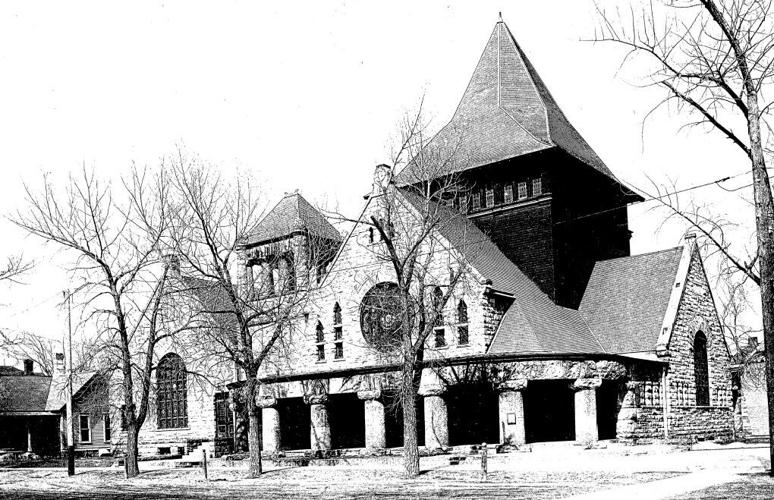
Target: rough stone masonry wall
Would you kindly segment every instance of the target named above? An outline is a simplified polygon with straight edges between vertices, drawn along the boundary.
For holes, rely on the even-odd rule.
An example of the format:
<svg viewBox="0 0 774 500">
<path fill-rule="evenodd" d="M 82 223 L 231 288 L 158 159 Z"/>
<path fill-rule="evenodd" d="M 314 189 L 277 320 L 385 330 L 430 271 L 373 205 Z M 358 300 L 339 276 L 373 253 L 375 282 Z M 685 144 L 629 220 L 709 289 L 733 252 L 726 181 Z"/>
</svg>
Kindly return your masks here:
<svg viewBox="0 0 774 500">
<path fill-rule="evenodd" d="M 667 395 L 669 410 L 669 438 L 691 435 L 701 439 L 732 435 L 733 421 L 731 393 L 730 359 L 709 286 L 698 251 L 694 251 L 692 256 L 684 291 L 678 310 L 666 358 L 669 362 Z M 710 406 L 696 406 L 696 390 L 693 347 L 695 335 L 701 330 L 707 338 L 707 350 Z"/>
<path fill-rule="evenodd" d="M 215 436 L 215 418 L 214 395 L 217 390 L 213 388 L 212 383 L 223 388 L 223 384 L 229 380 L 228 375 L 221 369 L 196 365 L 193 361 L 185 358 L 185 353 L 179 353 L 186 363 L 186 368 L 189 372 L 206 373 L 211 377 L 209 382 L 198 381 L 190 374 L 187 379 L 187 410 L 188 424 L 185 428 L 169 429 L 158 429 L 157 404 L 155 394 L 156 381 L 154 377 L 149 399 L 148 414 L 138 436 L 140 454 L 145 455 L 153 455 L 158 453 L 160 448 L 175 448 L 186 449 L 191 442 L 212 442 Z M 119 446 L 124 446 L 126 439 L 126 433 L 120 427 L 121 422 L 120 413 L 112 420 L 113 432 Z M 160 348 L 158 359 L 175 349 L 171 345 Z M 122 401 L 116 399 L 112 402 L 114 407 L 121 408 Z M 117 393 L 113 398 L 121 396 Z"/>
<path fill-rule="evenodd" d="M 309 299 L 304 318 L 297 323 L 292 340 L 279 357 L 274 357 L 261 374 L 265 376 L 280 373 L 306 373 L 361 368 L 365 366 L 376 366 L 389 362 L 389 358 L 371 348 L 363 337 L 360 327 L 360 305 L 363 297 L 371 287 L 381 282 L 395 282 L 395 274 L 390 263 L 384 260 L 384 246 L 376 233 L 371 240 L 367 225 L 359 224 L 345 242 L 323 286 L 313 291 Z M 427 358 L 464 356 L 484 353 L 501 315 L 484 297 L 484 287 L 481 283 L 481 276 L 471 270 L 457 286 L 455 296 L 449 300 L 444 311 L 446 347 L 435 350 L 431 337 Z M 456 267 L 459 263 L 447 251 L 438 251 L 438 258 L 432 258 L 430 274 L 441 285 L 449 283 L 449 266 Z M 459 346 L 456 322 L 456 306 L 460 297 L 465 299 L 468 309 L 469 344 Z M 336 359 L 333 320 L 333 310 L 337 302 L 342 309 L 343 358 Z M 318 322 L 323 326 L 325 359 L 318 362 L 317 355 L 316 328 Z M 363 216 L 367 221 L 372 215 L 378 216 L 377 202 L 372 200 Z M 410 215 L 401 215 L 398 220 L 409 220 Z M 448 244 L 442 243 L 437 248 L 447 248 Z"/>
</svg>

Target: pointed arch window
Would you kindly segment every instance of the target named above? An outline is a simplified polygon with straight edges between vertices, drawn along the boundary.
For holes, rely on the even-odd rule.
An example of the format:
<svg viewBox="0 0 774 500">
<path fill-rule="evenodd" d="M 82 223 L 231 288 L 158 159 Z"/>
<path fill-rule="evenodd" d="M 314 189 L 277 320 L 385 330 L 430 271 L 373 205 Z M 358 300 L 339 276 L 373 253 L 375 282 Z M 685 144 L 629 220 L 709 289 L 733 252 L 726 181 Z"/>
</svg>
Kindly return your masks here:
<svg viewBox="0 0 774 500">
<path fill-rule="evenodd" d="M 469 342 L 468 315 L 467 305 L 464 300 L 459 300 L 457 307 L 457 321 L 458 343 L 460 345 L 467 345 Z"/>
<path fill-rule="evenodd" d="M 344 357 L 343 340 L 343 329 L 341 307 L 337 301 L 334 306 L 333 313 L 334 344 L 334 359 L 341 359 Z"/>
<path fill-rule="evenodd" d="M 710 406 L 710 400 L 709 382 L 708 371 L 707 342 L 705 334 L 700 331 L 695 334 L 693 349 L 694 349 L 694 367 L 696 394 L 696 406 Z"/>
<path fill-rule="evenodd" d="M 173 353 L 169 353 L 162 358 L 157 368 L 157 405 L 158 429 L 166 429 L 183 428 L 188 426 L 187 403 L 187 381 L 185 365 L 181 357 Z"/>
<path fill-rule="evenodd" d="M 434 326 L 434 331 L 435 347 L 442 347 L 446 346 L 445 330 L 444 325 L 443 310 L 443 293 L 440 287 L 435 287 L 432 296 L 432 301 L 433 311 L 435 315 Z"/>
<path fill-rule="evenodd" d="M 325 342 L 324 329 L 322 323 L 318 320 L 316 327 L 316 343 L 317 361 L 320 362 L 325 360 Z"/>
</svg>

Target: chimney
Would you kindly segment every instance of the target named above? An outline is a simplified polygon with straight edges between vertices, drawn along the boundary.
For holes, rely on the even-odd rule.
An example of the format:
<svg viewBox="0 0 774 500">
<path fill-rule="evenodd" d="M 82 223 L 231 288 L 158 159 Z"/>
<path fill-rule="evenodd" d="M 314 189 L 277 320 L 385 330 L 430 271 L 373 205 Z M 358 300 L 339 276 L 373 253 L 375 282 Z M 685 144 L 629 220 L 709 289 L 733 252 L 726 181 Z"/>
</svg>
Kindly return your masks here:
<svg viewBox="0 0 774 500">
<path fill-rule="evenodd" d="M 24 359 L 23 361 L 24 373 L 25 377 L 33 374 L 33 370 L 34 364 L 33 360 L 29 359 Z"/>
<path fill-rule="evenodd" d="M 373 197 L 378 196 L 383 194 L 387 188 L 392 182 L 392 168 L 385 164 L 380 164 L 375 167 L 373 179 L 373 187 L 371 195 Z"/>
<path fill-rule="evenodd" d="M 54 368 L 56 372 L 64 372 L 65 370 L 65 358 L 64 353 L 58 352 L 56 354 L 55 352 Z"/>
</svg>

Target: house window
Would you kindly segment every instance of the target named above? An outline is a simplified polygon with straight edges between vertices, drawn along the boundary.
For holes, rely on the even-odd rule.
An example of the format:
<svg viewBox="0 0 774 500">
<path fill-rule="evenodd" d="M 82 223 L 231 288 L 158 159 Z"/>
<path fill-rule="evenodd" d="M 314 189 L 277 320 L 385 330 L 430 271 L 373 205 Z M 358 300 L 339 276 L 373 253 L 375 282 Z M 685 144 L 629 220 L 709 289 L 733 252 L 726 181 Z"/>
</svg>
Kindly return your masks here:
<svg viewBox="0 0 774 500">
<path fill-rule="evenodd" d="M 459 211 L 464 214 L 468 212 L 468 200 L 467 196 L 463 196 L 458 199 Z"/>
<path fill-rule="evenodd" d="M 468 319 L 468 315 L 467 306 L 464 300 L 460 300 L 457 307 L 457 319 L 458 341 L 459 345 L 467 345 L 469 341 Z"/>
<path fill-rule="evenodd" d="M 494 205 L 494 189 L 492 188 L 488 188 L 485 190 L 486 198 L 486 207 L 493 207 Z"/>
<path fill-rule="evenodd" d="M 519 182 L 518 185 L 518 200 L 522 200 L 527 198 L 528 197 L 527 188 L 527 183 L 525 182 Z"/>
<path fill-rule="evenodd" d="M 104 441 L 107 442 L 111 441 L 111 429 L 110 414 L 106 412 L 103 416 L 103 429 Z"/>
<path fill-rule="evenodd" d="M 504 203 L 509 203 L 513 202 L 513 188 L 512 184 L 506 184 L 504 188 Z"/>
<path fill-rule="evenodd" d="M 710 397 L 708 371 L 707 344 L 706 336 L 700 331 L 696 333 L 694 341 L 694 367 L 696 394 L 696 406 L 710 406 Z"/>
<path fill-rule="evenodd" d="M 166 429 L 183 428 L 188 426 L 187 413 L 187 389 L 186 384 L 187 374 L 183 360 L 177 354 L 169 353 L 162 358 L 157 369 L 157 394 L 158 416 L 158 429 Z"/>
<path fill-rule="evenodd" d="M 316 341 L 317 361 L 324 361 L 325 359 L 324 331 L 323 326 L 319 320 L 316 326 Z"/>
<path fill-rule="evenodd" d="M 91 441 L 90 416 L 86 415 L 79 415 L 79 435 L 81 443 L 90 443 Z"/>
<path fill-rule="evenodd" d="M 480 192 L 474 192 L 472 195 L 472 210 L 479 210 L 481 207 L 481 199 Z"/>
<path fill-rule="evenodd" d="M 334 359 L 341 359 L 344 357 L 343 344 L 343 330 L 341 310 L 339 303 L 337 302 L 334 306 L 334 316 L 333 321 L 335 354 L 334 355 Z"/>
<path fill-rule="evenodd" d="M 433 291 L 432 301 L 433 309 L 435 314 L 434 327 L 435 347 L 442 347 L 446 346 L 443 312 L 443 293 L 439 287 L 436 287 Z"/>
<path fill-rule="evenodd" d="M 542 194 L 542 179 L 538 177 L 539 178 L 534 178 L 532 181 L 532 195 L 534 196 L 538 196 Z"/>
</svg>

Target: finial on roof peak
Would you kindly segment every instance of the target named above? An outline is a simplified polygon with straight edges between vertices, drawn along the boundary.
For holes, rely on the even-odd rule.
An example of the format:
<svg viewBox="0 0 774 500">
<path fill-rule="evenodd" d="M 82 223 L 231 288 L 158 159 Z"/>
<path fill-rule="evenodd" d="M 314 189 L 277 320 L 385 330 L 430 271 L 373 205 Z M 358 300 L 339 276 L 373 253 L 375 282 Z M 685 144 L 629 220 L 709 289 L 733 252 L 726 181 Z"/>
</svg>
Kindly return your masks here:
<svg viewBox="0 0 774 500">
<path fill-rule="evenodd" d="M 284 193 L 283 198 L 291 197 L 292 196 L 299 195 L 299 189 L 295 189 L 295 190 L 287 192 Z"/>
<path fill-rule="evenodd" d="M 502 14 L 501 10 L 499 13 L 498 11 L 498 22 L 501 23 L 503 22 Z"/>
</svg>

